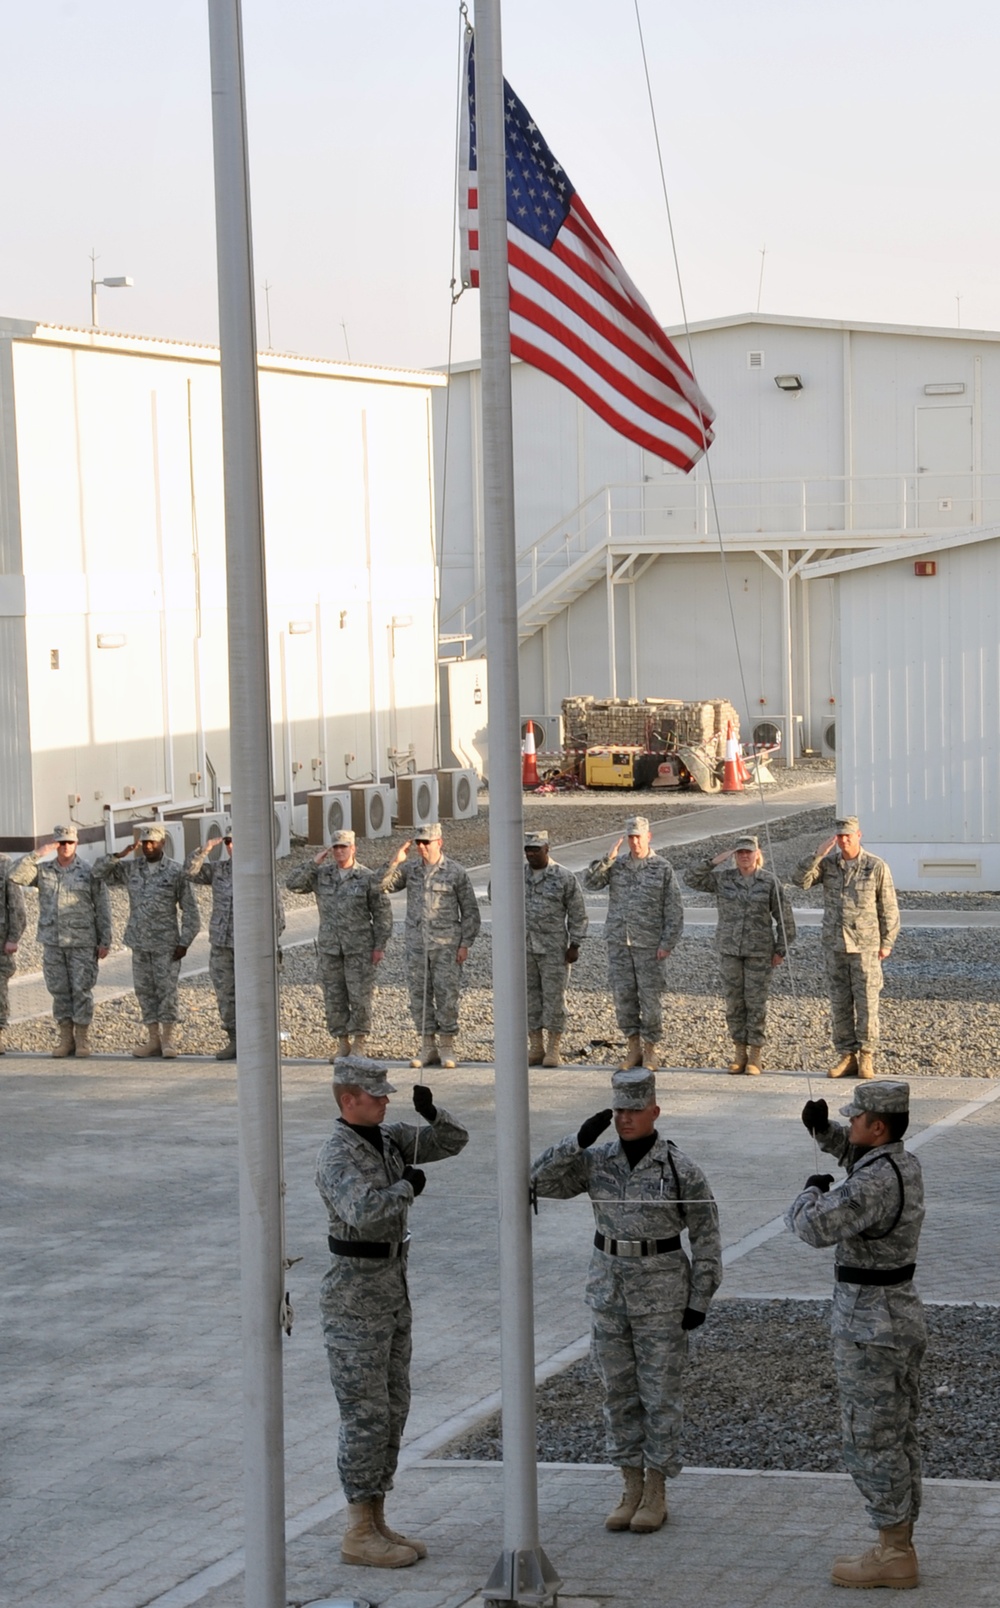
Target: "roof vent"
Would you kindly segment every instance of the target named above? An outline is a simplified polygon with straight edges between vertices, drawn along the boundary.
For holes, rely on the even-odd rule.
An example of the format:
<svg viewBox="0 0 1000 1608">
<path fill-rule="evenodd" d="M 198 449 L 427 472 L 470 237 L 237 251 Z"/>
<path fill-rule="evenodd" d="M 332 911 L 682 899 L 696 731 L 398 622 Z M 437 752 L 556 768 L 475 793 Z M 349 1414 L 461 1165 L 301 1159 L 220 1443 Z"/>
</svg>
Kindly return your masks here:
<svg viewBox="0 0 1000 1608">
<path fill-rule="evenodd" d="M 764 355 L 763 351 L 748 351 L 747 356 L 747 365 L 749 369 L 759 369 L 764 367 Z"/>
</svg>

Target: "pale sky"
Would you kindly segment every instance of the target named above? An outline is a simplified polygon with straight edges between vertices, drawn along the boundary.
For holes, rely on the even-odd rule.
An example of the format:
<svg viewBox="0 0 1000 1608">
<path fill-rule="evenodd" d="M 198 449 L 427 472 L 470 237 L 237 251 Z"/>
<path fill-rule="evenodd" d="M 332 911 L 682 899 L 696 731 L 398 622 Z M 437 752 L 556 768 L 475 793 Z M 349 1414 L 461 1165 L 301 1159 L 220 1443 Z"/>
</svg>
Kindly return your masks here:
<svg viewBox="0 0 1000 1608">
<path fill-rule="evenodd" d="M 991 0 L 694 0 L 640 0 L 689 319 L 754 310 L 764 246 L 762 312 L 889 322 L 1000 329 L 996 62 L 1000 59 L 1000 8 Z M 276 350 L 345 358 L 395 366 L 441 365 L 447 354 L 459 12 L 452 0 L 244 0 L 259 345 L 267 345 L 263 284 L 270 281 L 271 341 Z M 3 0 L 0 138 L 5 156 L 0 249 L 0 315 L 88 326 L 90 249 L 98 250 L 98 277 L 131 274 L 135 289 L 101 291 L 101 322 L 107 329 L 213 343 L 217 338 L 207 0 Z M 681 318 L 632 0 L 504 0 L 504 70 L 657 316 L 671 325 Z M 455 358 L 478 355 L 476 293 L 466 293 L 455 314 Z"/>
</svg>

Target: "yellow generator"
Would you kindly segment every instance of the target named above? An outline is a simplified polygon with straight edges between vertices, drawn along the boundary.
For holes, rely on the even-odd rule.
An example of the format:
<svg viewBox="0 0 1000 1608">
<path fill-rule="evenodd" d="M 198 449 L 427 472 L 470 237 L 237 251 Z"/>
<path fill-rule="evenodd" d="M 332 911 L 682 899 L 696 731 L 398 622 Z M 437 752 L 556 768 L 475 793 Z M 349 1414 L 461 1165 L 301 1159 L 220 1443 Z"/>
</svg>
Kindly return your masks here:
<svg viewBox="0 0 1000 1608">
<path fill-rule="evenodd" d="M 635 762 L 644 751 L 640 746 L 594 747 L 586 749 L 584 765 L 584 781 L 587 788 L 635 788 Z"/>
</svg>

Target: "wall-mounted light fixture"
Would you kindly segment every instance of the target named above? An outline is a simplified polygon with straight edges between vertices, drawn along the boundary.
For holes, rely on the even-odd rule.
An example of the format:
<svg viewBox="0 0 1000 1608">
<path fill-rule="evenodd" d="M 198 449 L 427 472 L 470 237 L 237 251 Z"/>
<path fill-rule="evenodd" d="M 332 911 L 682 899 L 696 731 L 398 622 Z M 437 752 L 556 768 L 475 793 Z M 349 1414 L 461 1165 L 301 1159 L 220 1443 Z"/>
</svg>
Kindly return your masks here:
<svg viewBox="0 0 1000 1608">
<path fill-rule="evenodd" d="M 290 635 L 298 635 L 311 633 L 313 628 L 312 622 L 308 620 L 295 620 L 288 623 L 288 631 Z"/>
<path fill-rule="evenodd" d="M 117 633 L 98 633 L 96 640 L 98 649 L 115 649 L 124 647 L 127 643 L 127 638 L 125 634 Z"/>
<path fill-rule="evenodd" d="M 775 384 L 781 390 L 787 392 L 800 392 L 803 388 L 803 382 L 801 376 L 797 374 L 783 374 L 775 376 Z"/>
</svg>

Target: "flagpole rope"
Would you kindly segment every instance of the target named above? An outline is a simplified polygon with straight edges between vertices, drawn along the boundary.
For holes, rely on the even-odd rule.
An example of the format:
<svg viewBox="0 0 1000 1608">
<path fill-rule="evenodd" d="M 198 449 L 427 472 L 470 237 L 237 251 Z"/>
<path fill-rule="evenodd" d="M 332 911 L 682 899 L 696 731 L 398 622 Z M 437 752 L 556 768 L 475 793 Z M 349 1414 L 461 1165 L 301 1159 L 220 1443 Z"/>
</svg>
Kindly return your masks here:
<svg viewBox="0 0 1000 1608">
<path fill-rule="evenodd" d="M 693 376 L 697 379 L 679 257 L 673 221 L 641 17 L 640 0 L 633 1 L 661 184 L 687 349 L 687 360 Z M 702 461 L 705 467 L 724 586 L 736 654 L 739 678 L 745 707 L 749 712 L 750 706 L 739 633 L 735 611 L 708 444 L 702 423 L 703 443 Z M 806 1066 L 802 1046 L 802 1007 L 795 967 L 787 939 L 783 910 L 779 898 L 779 919 L 785 950 L 793 1003 L 794 1035 L 799 1068 L 806 1073 L 811 1099 L 813 1095 L 811 1070 Z M 757 766 L 757 789 L 763 814 L 763 824 L 769 859 L 773 859 L 768 804 Z M 793 744 L 791 709 L 788 713 L 789 745 Z"/>
</svg>

